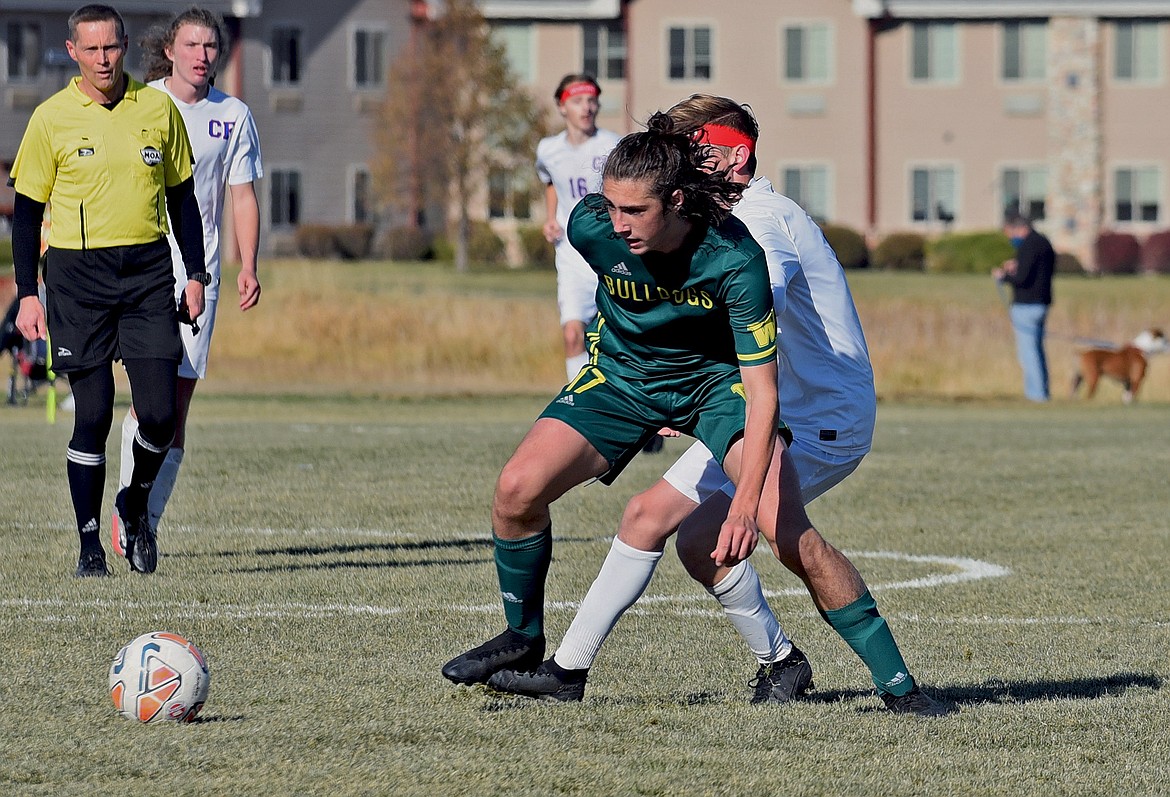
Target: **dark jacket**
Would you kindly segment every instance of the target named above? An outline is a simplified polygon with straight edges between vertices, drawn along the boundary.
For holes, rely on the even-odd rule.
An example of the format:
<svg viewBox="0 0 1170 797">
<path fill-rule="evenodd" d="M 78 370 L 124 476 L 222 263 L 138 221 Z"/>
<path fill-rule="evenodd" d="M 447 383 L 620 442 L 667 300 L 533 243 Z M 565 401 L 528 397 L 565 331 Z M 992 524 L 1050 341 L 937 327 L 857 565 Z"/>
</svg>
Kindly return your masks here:
<svg viewBox="0 0 1170 797">
<path fill-rule="evenodd" d="M 1020 245 L 1016 255 L 1017 268 L 1015 274 L 1006 274 L 1004 280 L 1013 286 L 1013 303 L 1050 305 L 1052 301 L 1052 281 L 1055 265 L 1055 253 L 1048 239 L 1033 229 Z"/>
</svg>

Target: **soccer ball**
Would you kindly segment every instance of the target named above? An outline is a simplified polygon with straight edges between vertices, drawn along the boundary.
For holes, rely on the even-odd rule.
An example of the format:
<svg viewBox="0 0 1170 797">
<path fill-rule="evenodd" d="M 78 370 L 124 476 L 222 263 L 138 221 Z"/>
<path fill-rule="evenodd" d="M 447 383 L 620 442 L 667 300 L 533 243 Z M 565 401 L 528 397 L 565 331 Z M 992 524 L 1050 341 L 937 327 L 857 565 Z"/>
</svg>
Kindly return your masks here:
<svg viewBox="0 0 1170 797">
<path fill-rule="evenodd" d="M 190 722 L 196 717 L 207 698 L 210 675 L 205 658 L 196 646 L 178 634 L 164 631 L 153 631 L 137 637 L 119 651 L 109 669 L 109 690 L 115 707 L 120 714 L 143 723 L 167 721 Z"/>
</svg>

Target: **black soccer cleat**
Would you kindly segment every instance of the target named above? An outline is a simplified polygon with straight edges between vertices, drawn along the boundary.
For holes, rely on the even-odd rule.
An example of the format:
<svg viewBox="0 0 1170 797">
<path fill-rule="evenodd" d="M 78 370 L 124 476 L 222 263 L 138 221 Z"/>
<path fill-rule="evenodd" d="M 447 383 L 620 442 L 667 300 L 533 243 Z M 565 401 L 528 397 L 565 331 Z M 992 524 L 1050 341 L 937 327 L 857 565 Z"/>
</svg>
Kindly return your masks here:
<svg viewBox="0 0 1170 797">
<path fill-rule="evenodd" d="M 879 693 L 887 709 L 894 713 L 905 714 L 912 714 L 925 717 L 943 716 L 957 711 L 957 707 L 947 706 L 935 700 L 922 691 L 916 683 L 912 690 L 904 695 L 896 696 L 886 693 Z"/>
<path fill-rule="evenodd" d="M 496 637 L 456 657 L 445 664 L 442 669 L 443 676 L 453 682 L 461 684 L 486 683 L 492 674 L 506 668 L 518 670 L 524 670 L 536 667 L 542 661 L 545 648 L 545 639 L 543 635 L 530 639 L 508 628 Z"/>
<path fill-rule="evenodd" d="M 656 434 L 645 443 L 642 449 L 642 452 L 648 454 L 653 454 L 661 452 L 664 448 L 664 437 Z"/>
<path fill-rule="evenodd" d="M 109 573 L 103 549 L 98 548 L 93 550 L 82 551 L 79 557 L 77 568 L 74 576 L 78 578 L 101 577 L 107 577 Z"/>
<path fill-rule="evenodd" d="M 156 534 L 150 523 L 145 505 L 138 512 L 127 507 L 127 496 L 128 488 L 123 488 L 117 495 L 115 501 L 115 510 L 118 517 L 124 543 L 124 556 L 129 562 L 132 571 L 147 574 L 155 572 L 158 559 Z"/>
<path fill-rule="evenodd" d="M 567 670 L 556 664 L 551 658 L 531 672 L 521 672 L 509 669 L 500 670 L 492 675 L 487 683 L 494 690 L 536 699 L 559 702 L 580 702 L 583 698 L 588 673 L 588 669 L 576 670 Z"/>
<path fill-rule="evenodd" d="M 750 704 L 787 703 L 805 694 L 813 687 L 811 666 L 806 656 L 794 644 L 788 655 L 776 662 L 761 664 L 755 677 L 747 684 L 755 690 Z"/>
</svg>

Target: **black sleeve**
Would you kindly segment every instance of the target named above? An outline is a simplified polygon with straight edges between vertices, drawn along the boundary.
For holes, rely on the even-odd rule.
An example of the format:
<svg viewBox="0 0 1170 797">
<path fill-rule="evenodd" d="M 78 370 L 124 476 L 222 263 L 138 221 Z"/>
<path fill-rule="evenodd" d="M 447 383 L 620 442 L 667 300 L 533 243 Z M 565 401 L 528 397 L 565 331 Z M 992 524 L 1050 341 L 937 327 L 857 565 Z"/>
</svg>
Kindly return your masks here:
<svg viewBox="0 0 1170 797">
<path fill-rule="evenodd" d="M 46 203 L 38 202 L 23 194 L 17 192 L 15 197 L 12 236 L 12 245 L 15 274 L 19 298 L 38 295 L 38 266 L 40 258 L 41 229 Z"/>
<path fill-rule="evenodd" d="M 166 189 L 167 207 L 172 229 L 182 255 L 187 274 L 189 278 L 206 272 L 203 229 L 200 212 L 194 190 L 194 178 L 191 177 L 176 186 Z"/>
</svg>

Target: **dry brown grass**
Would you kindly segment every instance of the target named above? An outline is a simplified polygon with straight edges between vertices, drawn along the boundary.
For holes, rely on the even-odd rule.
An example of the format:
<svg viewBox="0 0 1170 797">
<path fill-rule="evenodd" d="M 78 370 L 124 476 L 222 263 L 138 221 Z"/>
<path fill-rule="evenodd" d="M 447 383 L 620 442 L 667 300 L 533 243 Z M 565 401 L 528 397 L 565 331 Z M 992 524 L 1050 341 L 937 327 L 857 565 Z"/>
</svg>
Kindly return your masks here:
<svg viewBox="0 0 1170 797">
<path fill-rule="evenodd" d="M 564 381 L 555 299 L 555 279 L 552 271 L 487 272 L 458 275 L 444 265 L 293 261 L 263 263 L 264 300 L 256 310 L 241 315 L 228 295 L 222 301 L 207 383 L 202 389 L 229 392 L 335 392 L 394 395 L 484 393 L 551 393 Z M 1016 399 L 1023 393 L 1007 311 L 989 276 L 855 272 L 849 276 L 867 336 L 881 398 Z M 1170 329 L 1170 279 L 1154 277 L 1098 278 L 1058 277 L 1049 325 L 1048 353 L 1053 396 L 1067 398 L 1081 337 L 1124 343 L 1151 325 Z M 1170 402 L 1170 355 L 1154 359 L 1138 399 L 1147 402 Z M 1103 381 L 1095 402 L 1119 402 L 1121 387 Z"/>
</svg>

